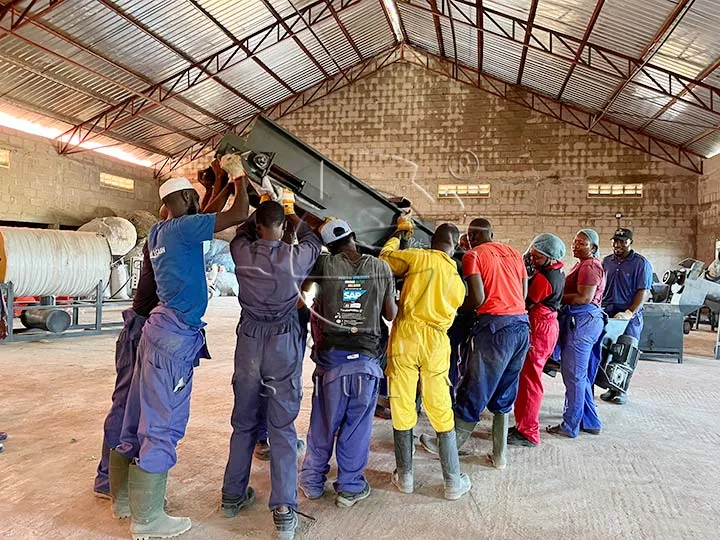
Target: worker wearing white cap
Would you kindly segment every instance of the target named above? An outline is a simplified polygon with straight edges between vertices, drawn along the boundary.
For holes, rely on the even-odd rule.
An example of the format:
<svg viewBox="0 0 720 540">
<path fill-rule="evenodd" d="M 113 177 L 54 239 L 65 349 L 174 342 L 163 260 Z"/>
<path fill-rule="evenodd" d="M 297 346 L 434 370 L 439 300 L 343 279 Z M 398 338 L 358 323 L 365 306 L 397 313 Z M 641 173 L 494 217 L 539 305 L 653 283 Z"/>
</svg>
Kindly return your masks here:
<svg viewBox="0 0 720 540">
<path fill-rule="evenodd" d="M 329 462 L 334 449 L 338 468 L 337 480 L 334 484 L 337 507 L 349 507 L 370 496 L 370 486 L 364 475 L 369 456 L 373 417 L 378 397 L 379 382 L 383 374 L 379 363 L 383 353 L 383 320 L 392 321 L 397 313 L 394 280 L 389 265 L 376 257 L 358 252 L 355 236 L 348 223 L 340 219 L 329 218 L 320 230 L 322 239 L 331 253 L 319 257 L 309 278 L 318 285 L 311 318 L 314 344 L 312 358 L 316 364 L 307 451 L 300 476 L 300 487 L 307 498 L 316 499 L 322 497 L 330 467 Z"/>
<path fill-rule="evenodd" d="M 202 243 L 213 238 L 213 233 L 241 223 L 248 215 L 247 185 L 244 179 L 235 179 L 235 200 L 229 210 L 215 214 L 199 214 L 200 204 L 199 196 L 187 178 L 174 178 L 160 185 L 159 194 L 169 213 L 169 219 L 155 224 L 150 230 L 147 241 L 160 304 L 151 313 L 143 329 L 137 351 L 138 365 L 132 379 L 119 446 L 111 453 L 110 486 L 113 499 L 129 498 L 132 539 L 178 536 L 191 528 L 190 518 L 168 517 L 163 508 L 168 470 L 176 464 L 176 444 L 183 437 L 188 420 L 193 371 L 202 356 L 207 358 L 202 320 L 208 301 Z"/>
</svg>

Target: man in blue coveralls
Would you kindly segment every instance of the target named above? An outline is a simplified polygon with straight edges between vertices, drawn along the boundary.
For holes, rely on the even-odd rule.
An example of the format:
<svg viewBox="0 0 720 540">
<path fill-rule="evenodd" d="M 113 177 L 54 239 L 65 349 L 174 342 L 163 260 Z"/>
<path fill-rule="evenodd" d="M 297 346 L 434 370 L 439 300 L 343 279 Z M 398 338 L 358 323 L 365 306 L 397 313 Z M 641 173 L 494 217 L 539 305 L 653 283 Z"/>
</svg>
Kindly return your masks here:
<svg viewBox="0 0 720 540">
<path fill-rule="evenodd" d="M 306 455 L 302 465 L 300 488 L 308 499 L 317 499 L 323 496 L 331 456 L 334 448 L 338 465 L 338 476 L 334 486 L 337 493 L 336 506 L 349 507 L 369 497 L 371 489 L 364 475 L 369 455 L 373 418 L 378 396 L 379 382 L 383 375 L 381 367 L 383 317 L 391 322 L 397 314 L 394 279 L 387 263 L 372 255 L 362 254 L 357 250 L 354 233 L 345 220 L 331 219 L 321 228 L 321 237 L 331 253 L 319 256 L 310 279 L 318 285 L 311 318 L 314 342 L 312 357 L 317 366 L 313 375 L 314 389 Z"/>
<path fill-rule="evenodd" d="M 117 339 L 115 353 L 116 380 L 113 390 L 110 409 L 106 417 L 103 427 L 104 432 L 100 462 L 98 466 L 93 491 L 97 498 L 112 499 L 110 492 L 109 474 L 110 451 L 119 444 L 128 395 L 136 366 L 137 349 L 143 327 L 151 312 L 159 303 L 154 275 L 146 241 L 143 247 L 143 261 L 132 307 L 123 312 L 124 325 Z M 212 213 L 222 210 L 226 205 L 230 192 L 228 187 L 218 190 L 206 185 L 206 195 L 204 199 L 210 201 L 201 209 L 201 213 Z M 129 517 L 129 509 L 126 500 L 113 503 L 113 515 L 120 519 Z M 214 159 L 212 166 L 215 175 L 219 177 L 224 174 L 218 161 Z M 160 220 L 168 219 L 167 207 L 163 206 L 160 211 Z"/>
<path fill-rule="evenodd" d="M 271 492 L 269 501 L 278 540 L 291 540 L 299 523 L 297 512 L 297 438 L 294 422 L 299 411 L 302 394 L 302 332 L 298 319 L 297 304 L 301 286 L 309 274 L 321 250 L 321 242 L 312 229 L 295 215 L 293 192 L 284 191 L 281 204 L 273 200 L 263 202 L 244 224 L 239 227 L 230 247 L 239 284 L 239 300 L 242 310 L 238 327 L 233 380 L 234 404 L 231 420 L 233 431 L 230 442 L 230 451 L 222 489 L 222 512 L 227 517 L 233 517 L 255 500 L 254 490 L 248 485 L 253 453 L 261 420 L 262 403 L 267 399 L 267 423 L 271 457 Z M 290 245 L 282 241 L 287 217 L 287 222 L 295 227 L 298 243 Z"/>
<path fill-rule="evenodd" d="M 609 317 L 619 319 L 630 320 L 624 334 L 636 338 L 639 342 L 643 327 L 643 304 L 649 295 L 652 284 L 653 269 L 649 261 L 644 257 L 632 249 L 633 237 L 632 230 L 625 228 L 618 228 L 612 237 L 613 247 L 613 253 L 605 257 L 602 262 L 606 275 L 607 282 L 602 300 L 602 307 Z M 602 400 L 621 405 L 626 403 L 626 394 L 611 389 L 600 396 Z"/>
<path fill-rule="evenodd" d="M 137 351 L 138 368 L 134 372 L 127 403 L 119 446 L 110 453 L 110 487 L 115 509 L 127 500 L 131 519 L 131 536 L 135 540 L 178 536 L 191 528 L 190 518 L 168 517 L 163 510 L 168 471 L 177 461 L 176 444 L 184 435 L 188 420 L 194 367 L 198 365 L 200 356 L 207 357 L 202 319 L 208 300 L 202 242 L 213 238 L 213 233 L 240 223 L 248 216 L 248 202 L 245 179 L 235 181 L 236 199 L 229 210 L 215 214 L 199 214 L 199 195 L 186 178 L 167 180 L 160 188 L 159 195 L 169 212 L 169 219 L 155 224 L 151 229 L 147 241 L 150 259 L 155 276 L 159 305 L 153 309 L 143 328 Z"/>
</svg>

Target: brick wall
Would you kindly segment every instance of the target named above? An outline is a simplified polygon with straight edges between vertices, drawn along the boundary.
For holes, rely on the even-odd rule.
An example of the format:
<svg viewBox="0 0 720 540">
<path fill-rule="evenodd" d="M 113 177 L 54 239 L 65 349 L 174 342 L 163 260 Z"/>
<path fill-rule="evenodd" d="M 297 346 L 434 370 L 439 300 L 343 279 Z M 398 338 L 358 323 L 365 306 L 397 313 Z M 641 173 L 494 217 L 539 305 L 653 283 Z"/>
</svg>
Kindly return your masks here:
<svg viewBox="0 0 720 540">
<path fill-rule="evenodd" d="M 616 226 L 615 213 L 624 214 L 623 225 L 635 229 L 636 248 L 650 259 L 659 275 L 682 258 L 694 255 L 698 200 L 698 177 L 692 173 L 603 138 L 587 135 L 581 130 L 412 65 L 397 63 L 366 79 L 326 97 L 281 119 L 279 123 L 380 191 L 393 195 L 405 195 L 413 201 L 420 216 L 438 221 L 451 220 L 464 227 L 474 217 L 484 216 L 493 222 L 497 238 L 523 250 L 538 232 L 555 232 L 569 244 L 578 228 L 594 227 L 603 239 L 602 254 L 610 252 L 610 237 Z M 587 199 L 587 182 L 644 183 L 643 199 Z M 445 183 L 491 183 L 490 199 L 437 200 L 437 185 Z M 204 163 L 182 169 L 190 177 Z"/>
<path fill-rule="evenodd" d="M 0 221 L 17 221 L 64 225 L 80 225 L 95 217 L 100 217 L 114 214 L 121 215 L 140 209 L 156 212 L 160 204 L 157 195 L 157 188 L 150 169 L 123 162 L 92 152 L 84 152 L 70 156 L 58 156 L 52 141 L 0 127 L 0 147 L 11 151 L 10 168 L 0 168 Z M 136 180 L 134 193 L 121 191 L 101 186 L 99 179 L 100 171 Z"/>
<path fill-rule="evenodd" d="M 704 166 L 705 175 L 700 178 L 698 188 L 698 217 L 696 250 L 697 258 L 708 264 L 715 258 L 715 241 L 720 238 L 720 155 L 705 161 Z"/>
</svg>

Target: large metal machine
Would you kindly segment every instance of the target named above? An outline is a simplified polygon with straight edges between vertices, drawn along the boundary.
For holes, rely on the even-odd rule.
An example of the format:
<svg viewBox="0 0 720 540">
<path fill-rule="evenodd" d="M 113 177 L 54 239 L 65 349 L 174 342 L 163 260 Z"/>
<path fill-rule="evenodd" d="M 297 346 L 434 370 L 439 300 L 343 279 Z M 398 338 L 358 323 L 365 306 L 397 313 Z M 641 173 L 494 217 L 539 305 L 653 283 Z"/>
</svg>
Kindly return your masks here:
<svg viewBox="0 0 720 540">
<path fill-rule="evenodd" d="M 720 304 L 720 284 L 706 277 L 704 262 L 686 258 L 678 264 L 678 268 L 666 272 L 663 277 L 663 285 L 654 289 L 654 298 L 659 301 L 646 303 L 644 307 L 644 326 L 639 345 L 641 351 L 649 356 L 668 356 L 677 358 L 678 363 L 682 363 L 685 318 L 705 305 Z M 714 354 L 716 359 L 720 359 L 720 336 L 716 343 Z"/>
<path fill-rule="evenodd" d="M 403 198 L 393 199 L 386 198 L 344 169 L 267 118 L 258 117 L 247 140 L 232 133 L 227 133 L 218 147 L 217 156 L 238 152 L 242 155 L 244 168 L 251 180 L 260 183 L 265 176 L 269 176 L 274 182 L 295 192 L 300 215 L 305 211 L 321 218 L 341 215 L 352 227 L 359 245 L 372 252 L 380 248 L 394 231 L 397 219 L 411 204 Z M 429 247 L 432 229 L 420 220 L 414 218 L 416 229 L 412 244 L 418 247 Z"/>
</svg>

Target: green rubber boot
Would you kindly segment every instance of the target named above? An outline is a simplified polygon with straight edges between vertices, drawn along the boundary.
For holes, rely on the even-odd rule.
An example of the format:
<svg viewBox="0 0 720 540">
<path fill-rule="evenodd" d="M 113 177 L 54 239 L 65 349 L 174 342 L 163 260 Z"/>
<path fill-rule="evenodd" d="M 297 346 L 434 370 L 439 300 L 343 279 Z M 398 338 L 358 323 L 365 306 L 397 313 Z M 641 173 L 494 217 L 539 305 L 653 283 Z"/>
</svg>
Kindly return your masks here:
<svg viewBox="0 0 720 540">
<path fill-rule="evenodd" d="M 472 486 L 470 479 L 466 474 L 461 472 L 455 431 L 437 433 L 437 439 L 439 443 L 439 452 L 444 482 L 444 497 L 448 500 L 457 500 L 470 490 Z"/>
<path fill-rule="evenodd" d="M 463 447 L 470 438 L 474 430 L 477 423 L 475 422 L 467 422 L 463 420 L 456 415 L 454 419 L 457 448 L 459 450 Z M 440 451 L 438 438 L 425 434 L 421 434 L 420 438 L 420 442 L 425 449 L 431 454 L 438 455 Z"/>
<path fill-rule="evenodd" d="M 407 494 L 413 493 L 414 487 L 414 480 L 412 459 L 413 449 L 413 435 L 412 430 L 397 430 L 393 429 L 394 441 L 394 447 L 396 459 L 396 468 L 392 475 L 392 483 L 397 487 L 400 492 Z"/>
<path fill-rule="evenodd" d="M 167 473 L 153 474 L 147 472 L 132 463 L 129 468 L 129 477 L 128 482 L 130 506 L 132 520 L 130 529 L 133 540 L 148 540 L 154 538 L 169 538 L 178 536 L 191 529 L 191 520 L 186 517 L 169 517 L 164 510 L 164 499 L 167 482 Z"/>
<path fill-rule="evenodd" d="M 492 426 L 492 434 L 493 448 L 492 455 L 488 456 L 490 459 L 494 467 L 498 469 L 504 469 L 506 466 L 507 442 L 508 430 L 508 414 L 494 414 Z"/>
<path fill-rule="evenodd" d="M 457 446 L 458 452 L 464 446 L 471 437 L 474 430 L 478 422 L 467 422 L 456 416 L 455 417 L 455 429 Z"/>
<path fill-rule="evenodd" d="M 110 451 L 109 464 L 109 476 L 111 503 L 113 517 L 117 519 L 125 519 L 131 516 L 128 494 L 128 479 L 130 459 L 113 449 Z"/>
</svg>

